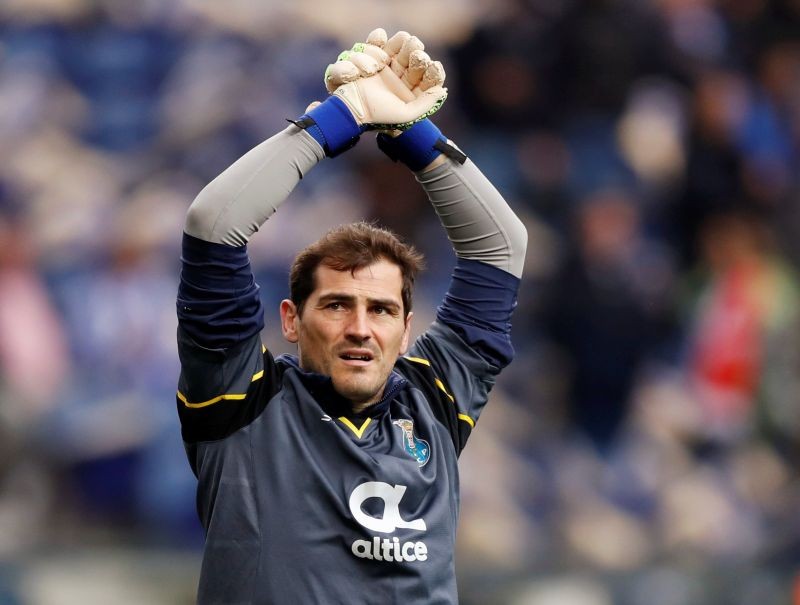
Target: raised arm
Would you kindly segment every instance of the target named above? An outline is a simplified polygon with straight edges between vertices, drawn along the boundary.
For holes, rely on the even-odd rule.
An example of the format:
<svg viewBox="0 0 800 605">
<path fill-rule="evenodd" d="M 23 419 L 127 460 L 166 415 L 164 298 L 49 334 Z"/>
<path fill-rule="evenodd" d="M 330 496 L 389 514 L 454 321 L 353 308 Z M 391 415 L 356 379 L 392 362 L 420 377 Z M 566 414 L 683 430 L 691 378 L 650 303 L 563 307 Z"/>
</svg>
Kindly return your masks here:
<svg viewBox="0 0 800 605">
<path fill-rule="evenodd" d="M 209 349 L 229 348 L 257 334 L 263 327 L 263 313 L 257 287 L 252 276 L 246 246 L 249 239 L 285 200 L 305 173 L 325 157 L 322 148 L 309 134 L 294 126 L 290 126 L 245 154 L 201 191 L 188 210 L 184 230 L 182 257 L 183 264 L 177 304 L 178 317 L 182 333 L 196 344 Z"/>
<path fill-rule="evenodd" d="M 301 178 L 324 157 L 323 149 L 310 135 L 293 125 L 249 151 L 201 191 L 189 208 L 184 229 L 182 252 L 182 268 L 177 300 L 177 311 L 179 320 L 178 349 L 181 365 L 177 402 L 183 437 L 187 444 L 223 438 L 246 424 L 259 413 L 278 381 L 271 355 L 263 353 L 259 334 L 264 325 L 262 302 L 250 266 L 246 245 L 249 239 L 288 196 Z M 194 468 L 194 458 L 190 451 L 190 460 Z"/>
<path fill-rule="evenodd" d="M 510 362 L 513 355 L 510 339 L 510 316 L 514 307 L 525 255 L 527 236 L 524 226 L 495 188 L 462 151 L 444 137 L 430 120 L 422 119 L 399 130 L 384 125 L 377 144 L 392 159 L 403 162 L 416 174 L 447 233 L 458 259 L 450 289 L 437 315 L 438 319 L 459 334 L 496 372 Z M 444 80 L 444 70 L 439 62 L 432 61 L 417 38 L 401 32 L 387 40 L 382 29 L 370 33 L 366 44 L 356 45 L 361 56 L 375 57 L 392 67 L 382 73 L 385 87 L 409 98 L 422 94 Z M 329 91 L 338 94 L 359 77 L 353 67 L 341 62 L 329 67 L 326 78 Z"/>
<path fill-rule="evenodd" d="M 457 262 L 450 287 L 437 314 L 437 319 L 454 330 L 497 371 L 508 364 L 513 357 L 510 335 L 510 322 L 522 273 L 527 243 L 527 230 L 498 191 L 467 156 L 446 139 L 432 122 L 426 119 L 396 138 L 386 134 L 379 135 L 378 145 L 393 159 L 401 161 L 414 171 L 447 233 L 457 257 Z"/>
</svg>

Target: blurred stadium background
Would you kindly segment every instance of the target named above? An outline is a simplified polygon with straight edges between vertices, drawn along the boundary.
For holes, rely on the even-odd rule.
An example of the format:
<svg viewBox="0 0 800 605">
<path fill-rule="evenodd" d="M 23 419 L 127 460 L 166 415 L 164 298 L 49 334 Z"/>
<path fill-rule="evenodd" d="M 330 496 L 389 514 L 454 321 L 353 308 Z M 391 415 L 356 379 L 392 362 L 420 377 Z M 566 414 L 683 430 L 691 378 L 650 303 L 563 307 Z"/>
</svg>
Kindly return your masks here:
<svg viewBox="0 0 800 605">
<path fill-rule="evenodd" d="M 473 157 L 523 216 L 531 234 L 527 273 L 515 320 L 516 362 L 503 377 L 461 462 L 463 499 L 458 555 L 462 602 L 468 605 L 783 605 L 800 603 L 800 483 L 800 281 L 800 3 L 796 0 L 294 0 L 0 0 L 0 604 L 187 604 L 193 602 L 202 538 L 194 510 L 194 481 L 182 451 L 174 401 L 177 372 L 174 306 L 182 216 L 196 193 L 228 164 L 323 95 L 322 71 L 340 50 L 379 26 L 416 32 L 446 65 L 451 96 L 436 122 Z M 424 326 L 446 286 L 453 258 L 431 210 L 407 171 L 386 161 L 366 135 L 354 151 L 318 167 L 250 247 L 268 309 L 277 310 L 292 253 L 334 223 L 362 217 L 375 218 L 421 245 L 431 266 L 418 291 L 417 328 Z M 276 313 L 271 311 L 265 340 L 282 352 Z"/>
</svg>

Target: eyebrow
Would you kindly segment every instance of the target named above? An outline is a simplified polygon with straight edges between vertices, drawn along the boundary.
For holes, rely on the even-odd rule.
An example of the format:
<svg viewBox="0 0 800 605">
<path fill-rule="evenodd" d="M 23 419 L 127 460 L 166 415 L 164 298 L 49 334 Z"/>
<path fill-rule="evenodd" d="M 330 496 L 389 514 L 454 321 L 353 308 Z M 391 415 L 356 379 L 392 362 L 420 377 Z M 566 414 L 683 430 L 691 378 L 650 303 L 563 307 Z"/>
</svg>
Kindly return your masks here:
<svg viewBox="0 0 800 605">
<path fill-rule="evenodd" d="M 322 304 L 334 301 L 339 301 L 353 303 L 356 301 L 356 297 L 352 295 L 348 294 L 332 292 L 321 296 L 318 300 L 318 303 Z M 399 309 L 401 308 L 401 304 L 392 299 L 368 298 L 367 301 L 369 305 L 378 305 L 390 308 Z"/>
</svg>

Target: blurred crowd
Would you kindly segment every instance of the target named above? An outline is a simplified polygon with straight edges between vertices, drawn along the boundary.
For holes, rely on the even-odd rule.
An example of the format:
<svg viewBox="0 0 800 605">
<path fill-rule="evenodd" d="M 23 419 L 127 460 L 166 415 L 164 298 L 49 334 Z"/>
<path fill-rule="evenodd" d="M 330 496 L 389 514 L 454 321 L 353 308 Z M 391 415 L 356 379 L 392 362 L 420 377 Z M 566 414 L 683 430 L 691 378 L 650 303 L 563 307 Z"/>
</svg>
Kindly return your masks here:
<svg viewBox="0 0 800 605">
<path fill-rule="evenodd" d="M 447 68 L 450 97 L 435 121 L 486 173 L 528 224 L 529 256 L 514 323 L 515 362 L 501 378 L 462 462 L 462 507 L 458 559 L 463 603 L 598 605 L 800 604 L 800 280 L 800 3 L 796 0 L 518 0 L 219 2 L 208 0 L 2 0 L 0 14 L 0 560 L 9 564 L 53 545 L 148 544 L 197 551 L 202 539 L 194 508 L 194 480 L 183 452 L 175 407 L 177 363 L 174 310 L 183 214 L 198 191 L 237 157 L 278 130 L 324 92 L 324 66 L 375 26 L 416 32 Z M 249 248 L 268 312 L 264 339 L 276 352 L 287 351 L 277 328 L 277 302 L 285 296 L 288 264 L 296 251 L 336 222 L 373 218 L 420 245 L 430 266 L 417 291 L 417 330 L 431 320 L 454 263 L 448 243 L 418 186 L 405 169 L 386 160 L 366 134 L 357 148 L 311 172 Z M 28 602 L 0 564 L 0 602 Z"/>
</svg>

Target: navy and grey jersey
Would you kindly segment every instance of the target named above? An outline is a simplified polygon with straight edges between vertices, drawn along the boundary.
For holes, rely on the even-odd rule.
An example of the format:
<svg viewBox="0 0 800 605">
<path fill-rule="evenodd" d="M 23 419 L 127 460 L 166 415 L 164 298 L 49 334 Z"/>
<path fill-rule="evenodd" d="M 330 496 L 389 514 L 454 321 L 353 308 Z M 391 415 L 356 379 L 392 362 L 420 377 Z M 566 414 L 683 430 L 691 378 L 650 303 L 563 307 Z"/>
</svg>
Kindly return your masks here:
<svg viewBox="0 0 800 605">
<path fill-rule="evenodd" d="M 198 603 L 304 604 L 309 603 L 457 603 L 454 550 L 459 504 L 458 457 L 480 415 L 498 372 L 513 356 L 508 330 L 519 279 L 504 271 L 477 261 L 458 260 L 449 291 L 434 322 L 396 363 L 380 401 L 358 416 L 334 390 L 328 377 L 302 370 L 294 356 L 273 356 L 260 340 L 263 313 L 244 249 L 202 241 L 185 234 L 181 282 L 178 299 L 179 351 L 182 367 L 177 401 L 188 458 L 198 480 L 197 504 L 206 539 L 198 596 Z"/>
</svg>

